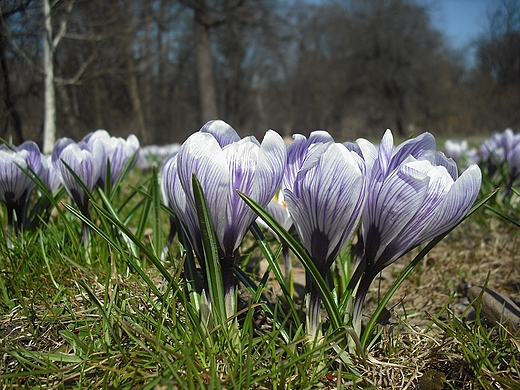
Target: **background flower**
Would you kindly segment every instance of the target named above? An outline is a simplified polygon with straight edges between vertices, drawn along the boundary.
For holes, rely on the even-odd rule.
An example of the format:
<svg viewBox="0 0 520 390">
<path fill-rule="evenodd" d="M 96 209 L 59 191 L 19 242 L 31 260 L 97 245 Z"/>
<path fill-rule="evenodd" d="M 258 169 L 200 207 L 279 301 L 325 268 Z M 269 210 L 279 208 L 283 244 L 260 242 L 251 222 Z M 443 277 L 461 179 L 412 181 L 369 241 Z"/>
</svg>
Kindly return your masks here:
<svg viewBox="0 0 520 390">
<path fill-rule="evenodd" d="M 11 231 L 14 222 L 13 218 L 15 212 L 17 217 L 16 228 L 20 229 L 24 224 L 27 202 L 30 193 L 35 186 L 35 184 L 29 175 L 39 175 L 41 170 L 41 154 L 37 145 L 32 141 L 27 141 L 17 147 L 15 146 L 0 145 L 0 199 L 6 204 L 8 212 L 8 227 Z M 28 174 L 24 173 L 21 168 L 25 169 Z"/>
</svg>

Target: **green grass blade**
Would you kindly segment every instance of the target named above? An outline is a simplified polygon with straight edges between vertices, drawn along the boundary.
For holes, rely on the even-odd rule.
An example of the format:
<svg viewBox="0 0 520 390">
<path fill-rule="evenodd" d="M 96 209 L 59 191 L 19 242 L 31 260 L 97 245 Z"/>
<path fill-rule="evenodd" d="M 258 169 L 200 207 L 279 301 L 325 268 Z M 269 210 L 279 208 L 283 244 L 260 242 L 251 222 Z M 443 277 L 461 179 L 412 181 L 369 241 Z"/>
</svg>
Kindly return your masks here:
<svg viewBox="0 0 520 390">
<path fill-rule="evenodd" d="M 105 192 L 99 189 L 99 193 L 105 207 L 110 213 L 113 218 L 116 219 L 121 223 L 123 223 L 119 214 L 109 198 Z M 129 239 L 128 235 L 120 234 L 128 248 L 134 256 L 134 257 L 138 257 L 138 252 L 136 247 L 133 241 Z M 116 237 L 113 238 L 116 239 Z"/>
<path fill-rule="evenodd" d="M 211 302 L 212 311 L 216 325 L 224 325 L 227 316 L 226 312 L 223 281 L 217 242 L 205 196 L 202 187 L 194 173 L 192 179 L 194 196 L 199 223 L 207 272 L 208 286 Z"/>
<path fill-rule="evenodd" d="M 275 309 L 273 305 L 268 301 L 267 297 L 263 294 L 262 289 L 257 285 L 254 282 L 242 269 L 235 265 L 235 273 L 244 286 L 250 291 L 253 296 L 252 303 L 257 303 L 262 298 L 262 308 L 273 321 L 278 321 L 277 325 L 280 330 L 280 334 L 286 343 L 289 343 L 291 339 L 289 334 L 286 329 L 281 327 L 282 325 L 276 317 L 275 319 Z M 261 286 L 265 285 L 267 278 L 268 274 L 266 273 L 265 277 Z M 299 317 L 296 317 L 298 321 L 299 321 Z"/>
<path fill-rule="evenodd" d="M 306 271 L 310 276 L 316 285 L 322 299 L 323 304 L 328 314 L 333 330 L 335 330 L 343 326 L 343 322 L 334 299 L 327 284 L 307 252 L 303 246 L 298 242 L 294 238 L 287 230 L 283 228 L 279 222 L 257 203 L 245 194 L 239 191 L 237 191 L 241 197 L 248 205 L 251 209 L 255 211 L 264 222 L 279 236 L 282 241 L 283 239 L 302 263 Z"/>
<path fill-rule="evenodd" d="M 282 250 L 281 244 L 276 254 L 273 254 L 270 247 L 263 236 L 263 234 L 256 223 L 253 223 L 250 229 L 265 257 L 269 264 L 270 268 L 273 272 L 282 290 L 282 292 L 286 301 L 289 305 L 294 318 L 298 327 L 300 324 L 300 317 L 294 303 L 291 293 L 286 285 L 286 281 L 282 273 L 279 265 L 277 260 Z"/>
<path fill-rule="evenodd" d="M 101 237 L 112 247 L 119 253 L 123 255 L 125 260 L 141 277 L 146 283 L 152 291 L 158 298 L 162 299 L 162 295 L 155 285 L 150 279 L 146 273 L 133 257 L 128 255 L 120 246 L 117 242 L 113 240 L 111 236 L 107 234 L 94 223 L 84 216 L 81 212 L 70 205 L 64 203 L 64 207 L 79 219 L 91 228 L 93 232 L 97 233 Z M 138 248 L 150 259 L 169 283 L 173 283 L 171 276 L 167 270 L 165 269 L 160 260 L 155 257 L 142 242 L 135 237 L 128 229 L 127 227 L 114 218 L 105 210 L 94 202 L 92 203 L 99 213 L 103 215 L 108 219 L 135 243 Z"/>
<path fill-rule="evenodd" d="M 485 208 L 491 211 L 496 214 L 500 217 L 516 226 L 520 228 L 520 221 L 517 220 L 503 212 L 494 207 L 487 205 L 485 205 Z"/>
<path fill-rule="evenodd" d="M 162 231 L 161 210 L 161 192 L 159 186 L 159 184 L 157 168 L 154 166 L 152 170 L 151 190 L 152 200 L 151 206 L 152 214 L 152 229 L 153 233 L 152 238 L 152 247 L 156 256 L 160 257 L 162 253 L 164 248 Z"/>
</svg>

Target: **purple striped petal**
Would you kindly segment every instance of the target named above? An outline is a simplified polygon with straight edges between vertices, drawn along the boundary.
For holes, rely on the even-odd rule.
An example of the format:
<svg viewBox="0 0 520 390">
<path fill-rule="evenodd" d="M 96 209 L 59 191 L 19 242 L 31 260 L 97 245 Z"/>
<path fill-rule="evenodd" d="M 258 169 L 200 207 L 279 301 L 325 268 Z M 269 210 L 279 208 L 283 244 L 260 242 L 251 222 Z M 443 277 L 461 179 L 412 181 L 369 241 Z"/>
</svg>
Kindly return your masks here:
<svg viewBox="0 0 520 390">
<path fill-rule="evenodd" d="M 180 180 L 177 169 L 177 152 L 166 160 L 162 168 L 161 175 L 161 190 L 166 204 L 173 210 L 180 222 L 188 238 L 198 257 L 202 260 L 203 251 L 200 238 L 200 231 L 197 218 L 191 205 L 188 201 Z"/>
<path fill-rule="evenodd" d="M 52 162 L 52 155 L 47 155 L 42 157 L 42 167 L 40 175 L 42 180 L 48 189 L 50 193 L 54 194 L 58 189 L 61 185 L 61 175 L 56 171 Z"/>
<path fill-rule="evenodd" d="M 226 146 L 223 151 L 228 165 L 229 179 L 229 186 L 225 194 L 227 197 L 225 220 L 225 225 L 217 229 L 218 239 L 222 244 L 226 253 L 232 253 L 239 245 L 242 238 L 250 224 L 254 220 L 255 216 L 254 212 L 245 204 L 236 191 L 239 190 L 250 196 L 253 195 L 253 189 L 259 151 L 259 146 L 245 138 L 240 141 Z"/>
<path fill-rule="evenodd" d="M 273 130 L 267 131 L 261 144 L 258 154 L 254 182 L 253 191 L 251 195 L 258 203 L 264 207 L 269 203 L 282 183 L 287 156 L 287 150 L 284 142 L 281 136 Z"/>
<path fill-rule="evenodd" d="M 370 262 L 378 258 L 387 246 L 406 226 L 421 207 L 426 196 L 430 178 L 423 173 L 407 165 L 402 165 L 392 172 L 383 183 L 369 183 L 368 188 L 367 203 L 363 215 L 362 225 L 365 245 L 367 246 L 367 256 Z"/>
<path fill-rule="evenodd" d="M 8 206 L 13 207 L 14 203 L 20 199 L 31 185 L 32 182 L 30 178 L 21 171 L 19 167 L 26 169 L 28 165 L 27 161 L 29 153 L 26 151 L 16 152 L 3 147 L 0 151 L 0 199 L 5 202 Z"/>
<path fill-rule="evenodd" d="M 59 156 L 59 162 L 55 166 L 61 175 L 62 181 L 69 194 L 80 207 L 84 209 L 88 204 L 88 199 L 83 189 L 67 168 L 63 162 L 67 164 L 70 168 L 78 177 L 88 190 L 91 192 L 99 177 L 102 163 L 99 159 L 96 159 L 94 153 L 87 149 L 81 149 L 79 145 L 75 143 L 69 143 L 61 152 Z M 97 155 L 103 154 L 97 149 L 102 147 L 95 143 L 94 149 Z"/>
<path fill-rule="evenodd" d="M 197 132 L 190 136 L 181 147 L 177 156 L 177 169 L 181 185 L 192 210 L 196 209 L 193 193 L 192 180 L 192 175 L 195 173 L 203 189 L 207 202 L 214 229 L 218 238 L 223 238 L 226 226 L 226 219 L 225 215 L 227 206 L 229 190 L 230 175 L 224 153 L 215 138 L 211 134 L 207 133 Z"/>
<path fill-rule="evenodd" d="M 51 161 L 54 166 L 55 169 L 58 174 L 61 175 L 61 170 L 59 169 L 59 165 L 61 165 L 60 156 L 63 150 L 69 145 L 75 143 L 72 139 L 65 137 L 63 138 L 58 139 L 53 148 Z"/>
<path fill-rule="evenodd" d="M 430 240 L 440 234 L 456 226 L 466 215 L 474 203 L 480 191 L 482 175 L 480 170 L 477 165 L 470 165 L 453 184 L 447 193 L 440 202 L 433 216 L 429 222 L 424 228 L 412 244 L 414 247 Z"/>
<path fill-rule="evenodd" d="M 299 171 L 292 190 L 286 187 L 285 192 L 287 206 L 302 241 L 316 264 L 322 271 L 327 269 L 352 234 L 359 221 L 365 199 L 365 169 L 363 161 L 355 152 L 351 152 L 341 144 L 327 143 L 317 147 L 305 162 Z"/>
<path fill-rule="evenodd" d="M 293 141 L 287 148 L 287 163 L 284 176 L 283 183 L 284 188 L 291 188 L 299 170 L 305 161 L 314 145 L 318 145 L 334 141 L 331 135 L 325 131 L 312 131 L 308 139 L 304 136 L 300 134 L 293 135 Z"/>
<path fill-rule="evenodd" d="M 140 144 L 136 136 L 132 134 L 126 139 L 112 137 L 112 141 L 115 145 L 112 154 L 110 155 L 105 151 L 107 158 L 110 159 L 111 179 L 112 187 L 122 174 L 125 167 L 132 157 L 140 148 Z M 136 156 L 132 164 L 129 168 L 131 169 L 137 162 L 138 156 Z"/>
<path fill-rule="evenodd" d="M 38 146 L 35 142 L 31 141 L 26 141 L 17 148 L 14 148 L 18 151 L 26 150 L 29 154 L 27 161 L 32 170 L 34 174 L 39 175 L 42 165 L 41 161 L 42 157 L 40 150 Z"/>
<path fill-rule="evenodd" d="M 429 152 L 436 152 L 436 143 L 435 139 L 432 134 L 428 133 L 424 133 L 416 137 L 409 139 L 405 141 L 396 147 L 392 155 L 392 163 L 389 169 L 394 169 L 405 160 L 410 156 L 417 158 Z"/>
<path fill-rule="evenodd" d="M 221 120 L 211 120 L 204 125 L 199 131 L 203 133 L 208 133 L 212 135 L 216 139 L 222 149 L 223 147 L 232 143 L 240 141 L 240 137 L 234 129 L 230 125 L 225 122 Z"/>
</svg>

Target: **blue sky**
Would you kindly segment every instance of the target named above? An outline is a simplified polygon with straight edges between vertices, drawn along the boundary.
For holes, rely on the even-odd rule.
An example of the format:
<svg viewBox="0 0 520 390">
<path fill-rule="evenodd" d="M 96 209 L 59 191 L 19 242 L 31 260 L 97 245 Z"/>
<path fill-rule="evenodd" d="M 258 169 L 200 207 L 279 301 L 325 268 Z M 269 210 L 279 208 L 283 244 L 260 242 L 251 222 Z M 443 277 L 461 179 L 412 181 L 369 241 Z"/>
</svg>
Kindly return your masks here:
<svg viewBox="0 0 520 390">
<path fill-rule="evenodd" d="M 447 43 L 453 48 L 461 51 L 466 55 L 466 59 L 470 65 L 474 64 L 475 49 L 472 45 L 478 37 L 486 34 L 489 30 L 488 16 L 497 6 L 500 0 L 417 0 L 418 3 L 430 5 L 431 11 L 431 16 L 434 27 L 443 32 L 447 39 Z"/>
</svg>

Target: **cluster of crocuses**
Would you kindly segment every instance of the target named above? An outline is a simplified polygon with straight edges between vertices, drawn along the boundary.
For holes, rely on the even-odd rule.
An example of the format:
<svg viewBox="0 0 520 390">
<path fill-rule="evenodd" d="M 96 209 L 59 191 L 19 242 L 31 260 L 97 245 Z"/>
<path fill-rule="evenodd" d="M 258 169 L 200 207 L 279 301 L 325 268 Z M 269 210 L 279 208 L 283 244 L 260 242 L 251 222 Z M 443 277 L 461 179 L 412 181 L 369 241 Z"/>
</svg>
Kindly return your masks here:
<svg viewBox="0 0 520 390">
<path fill-rule="evenodd" d="M 104 189 L 110 182 L 110 188 L 119 180 L 126 166 L 139 149 L 139 140 L 132 134 L 126 139 L 112 137 L 106 130 L 98 130 L 87 135 L 78 143 L 68 138 L 60 138 L 54 148 L 51 156 L 42 155 L 37 145 L 33 141 L 28 141 L 17 147 L 10 145 L 0 145 L 0 199 L 7 205 L 9 230 L 12 230 L 14 213 L 16 215 L 16 228 L 23 228 L 28 198 L 36 183 L 35 176 L 39 178 L 51 194 L 56 192 L 59 187 L 63 184 L 70 196 L 78 205 L 82 213 L 88 216 L 88 196 L 86 191 L 92 191 L 96 185 Z"/>
<path fill-rule="evenodd" d="M 492 177 L 496 175 L 501 177 L 505 174 L 506 180 L 506 187 L 508 191 L 520 176 L 520 134 L 514 132 L 509 128 L 502 132 L 494 132 L 491 137 L 483 142 L 479 147 L 476 162 L 486 169 L 488 175 Z M 505 167 L 505 173 L 502 167 Z"/>
<path fill-rule="evenodd" d="M 460 141 L 447 140 L 444 145 L 446 154 L 451 157 L 457 162 L 462 170 L 470 164 L 478 164 L 485 173 L 493 185 L 498 186 L 505 185 L 505 192 L 508 192 L 520 176 L 520 135 L 509 128 L 501 132 L 494 132 L 491 137 L 483 141 L 478 148 L 469 148 L 466 140 Z"/>
<path fill-rule="evenodd" d="M 200 262 L 203 272 L 206 273 L 200 229 L 196 213 L 192 179 L 194 173 L 203 189 L 217 240 L 226 298 L 234 295 L 233 266 L 238 256 L 241 243 L 250 226 L 257 217 L 238 194 L 237 190 L 247 195 L 267 210 L 278 190 L 283 196 L 287 210 L 301 241 L 321 274 L 325 276 L 338 255 L 359 226 L 364 248 L 363 264 L 364 272 L 359 284 L 354 303 L 354 317 L 360 320 L 360 312 L 370 284 L 379 272 L 407 252 L 456 226 L 465 216 L 475 201 L 481 186 L 481 172 L 477 165 L 471 165 L 459 176 L 456 163 L 437 150 L 434 137 L 428 132 L 394 147 L 392 133 L 387 129 L 378 147 L 364 138 L 347 144 L 336 143 L 326 131 L 314 131 L 308 138 L 296 134 L 292 143 L 287 147 L 281 136 L 269 129 L 260 144 L 254 137 L 240 138 L 232 127 L 221 121 L 210 121 L 183 143 L 178 152 L 170 157 L 163 166 L 161 184 L 164 198 L 168 206 L 174 211 Z M 317 289 L 311 285 L 308 300 L 308 334 L 315 335 L 318 326 L 320 299 Z"/>
</svg>

